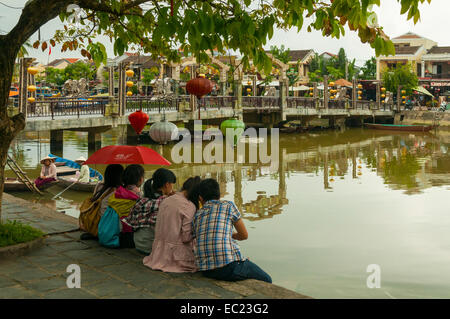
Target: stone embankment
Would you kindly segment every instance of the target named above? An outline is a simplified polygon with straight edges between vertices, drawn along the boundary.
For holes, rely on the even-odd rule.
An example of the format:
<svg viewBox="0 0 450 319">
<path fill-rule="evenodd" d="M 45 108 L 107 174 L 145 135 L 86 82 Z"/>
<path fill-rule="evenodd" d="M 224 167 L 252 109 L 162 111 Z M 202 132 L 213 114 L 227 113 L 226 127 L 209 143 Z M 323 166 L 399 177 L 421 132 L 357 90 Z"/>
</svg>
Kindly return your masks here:
<svg viewBox="0 0 450 319">
<path fill-rule="evenodd" d="M 100 246 L 96 240 L 80 240 L 80 232 L 75 218 L 50 210 L 38 204 L 34 204 L 4 193 L 2 205 L 4 219 L 17 220 L 42 230 L 48 236 L 38 245 L 18 245 L 17 250 L 8 248 L 6 253 L 0 256 L 0 298 L 61 298 L 65 299 L 106 298 L 154 298 L 211 299 L 272 298 L 295 299 L 308 297 L 276 285 L 254 280 L 247 280 L 233 283 L 213 280 L 202 277 L 199 273 L 189 274 L 177 274 L 154 271 L 142 264 L 143 256 L 137 253 L 135 249 L 108 249 Z M 81 288 L 68 289 L 66 280 L 72 273 L 67 271 L 67 267 L 74 264 L 79 265 L 81 273 Z"/>
</svg>

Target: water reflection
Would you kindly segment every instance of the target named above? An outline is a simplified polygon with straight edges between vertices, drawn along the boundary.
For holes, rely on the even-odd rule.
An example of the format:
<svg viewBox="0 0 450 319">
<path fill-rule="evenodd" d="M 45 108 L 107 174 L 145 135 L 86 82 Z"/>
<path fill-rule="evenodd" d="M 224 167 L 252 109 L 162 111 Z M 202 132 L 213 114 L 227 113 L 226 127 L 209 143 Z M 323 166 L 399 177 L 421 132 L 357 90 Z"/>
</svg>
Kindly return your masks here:
<svg viewBox="0 0 450 319">
<path fill-rule="evenodd" d="M 323 191 L 332 192 L 344 180 L 352 179 L 356 183 L 373 182 L 368 177 L 374 174 L 382 178 L 383 182 L 393 190 L 402 190 L 408 195 L 419 194 L 429 187 L 450 185 L 450 157 L 448 153 L 449 135 L 415 134 L 388 134 L 382 132 L 354 129 L 343 132 L 326 132 L 314 134 L 294 135 L 285 135 L 280 137 L 279 166 L 277 172 L 270 171 L 267 165 L 255 164 L 175 164 L 171 166 L 177 175 L 179 185 L 190 176 L 212 177 L 218 180 L 224 197 L 233 194 L 232 198 L 248 220 L 266 219 L 282 213 L 285 206 L 290 203 L 286 195 L 289 188 L 307 189 L 307 185 L 297 185 L 288 181 L 292 174 L 305 174 L 313 178 L 323 180 Z M 37 176 L 40 170 L 39 159 L 49 153 L 49 132 L 28 132 L 23 134 L 12 144 L 11 152 L 31 178 Z M 49 194 L 43 198 L 28 194 L 19 194 L 19 196 L 41 202 L 48 207 L 68 210 L 69 214 L 77 216 L 78 205 L 88 194 L 75 192 L 66 192 L 61 200 L 54 201 L 50 199 L 60 188 L 54 187 L 49 190 Z M 75 158 L 82 155 L 87 157 L 87 133 L 66 131 L 64 135 L 64 158 Z M 102 146 L 124 143 L 125 128 L 119 127 L 102 134 Z M 153 148 L 170 160 L 172 146 L 146 145 Z M 258 189 L 244 197 L 244 190 L 247 184 L 253 182 L 258 185 Z M 153 167 L 146 167 L 148 178 L 152 173 Z M 267 178 L 275 181 L 268 190 Z M 99 165 L 94 167 L 102 172 L 105 166 Z M 7 176 L 11 176 L 12 172 L 7 170 Z"/>
<path fill-rule="evenodd" d="M 177 176 L 178 187 L 190 176 L 214 177 L 218 180 L 223 197 L 234 201 L 242 212 L 249 230 L 249 240 L 242 243 L 243 251 L 270 273 L 276 284 L 319 298 L 350 297 L 360 298 L 413 297 L 449 297 L 450 277 L 448 266 L 450 262 L 450 216 L 448 212 L 448 191 L 450 184 L 450 134 L 445 132 L 438 134 L 408 134 L 352 129 L 342 132 L 329 131 L 320 133 L 284 135 L 280 137 L 279 165 L 277 171 L 271 171 L 268 165 L 228 163 L 220 164 L 175 164 L 170 167 Z M 49 152 L 49 134 L 33 132 L 21 135 L 10 148 L 30 177 L 39 175 L 39 159 Z M 56 202 L 50 198 L 63 189 L 56 186 L 48 189 L 45 195 L 17 194 L 77 218 L 79 205 L 89 195 L 68 190 Z M 64 158 L 89 157 L 86 133 L 64 132 Z M 367 264 L 382 264 L 383 289 L 367 289 L 365 285 Z M 123 144 L 126 131 L 120 127 L 102 134 L 102 145 Z M 170 160 L 172 147 L 149 145 Z M 146 177 L 150 177 L 155 168 L 147 166 Z M 105 166 L 97 165 L 96 169 L 104 172 Z"/>
</svg>

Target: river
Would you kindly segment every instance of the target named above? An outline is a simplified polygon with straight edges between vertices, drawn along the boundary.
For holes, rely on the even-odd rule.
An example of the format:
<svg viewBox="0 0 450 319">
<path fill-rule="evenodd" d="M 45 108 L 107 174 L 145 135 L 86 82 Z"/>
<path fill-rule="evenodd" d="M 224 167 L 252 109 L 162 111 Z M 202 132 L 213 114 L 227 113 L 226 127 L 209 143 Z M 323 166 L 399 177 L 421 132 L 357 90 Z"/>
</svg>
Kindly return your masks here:
<svg viewBox="0 0 450 319">
<path fill-rule="evenodd" d="M 218 178 L 224 199 L 234 200 L 242 212 L 249 234 L 248 240 L 240 243 L 243 253 L 271 275 L 274 283 L 316 298 L 450 298 L 450 211 L 449 207 L 450 183 L 450 135 L 447 131 L 433 134 L 389 133 L 362 129 L 350 129 L 343 131 L 331 131 L 280 135 L 280 166 L 272 172 L 266 164 L 175 164 L 170 167 L 176 174 L 178 186 L 192 174 Z M 40 170 L 39 159 L 49 154 L 49 132 L 28 132 L 20 135 L 12 145 L 11 152 L 30 176 L 37 176 Z M 63 189 L 54 185 L 43 197 L 23 193 L 14 195 L 39 203 L 77 218 L 79 204 L 88 194 L 67 190 L 58 201 L 50 199 Z M 73 159 L 81 156 L 88 157 L 87 133 L 65 131 L 63 157 Z M 124 143 L 124 129 L 119 127 L 102 134 L 102 146 Z M 372 273 L 367 271 L 370 264 L 379 266 L 381 288 L 368 289 L 367 280 Z M 171 146 L 147 145 L 160 151 L 170 160 Z M 154 168 L 148 165 L 145 177 L 150 177 Z M 104 172 L 104 166 L 93 167 Z M 13 173 L 7 170 L 7 177 Z"/>
</svg>

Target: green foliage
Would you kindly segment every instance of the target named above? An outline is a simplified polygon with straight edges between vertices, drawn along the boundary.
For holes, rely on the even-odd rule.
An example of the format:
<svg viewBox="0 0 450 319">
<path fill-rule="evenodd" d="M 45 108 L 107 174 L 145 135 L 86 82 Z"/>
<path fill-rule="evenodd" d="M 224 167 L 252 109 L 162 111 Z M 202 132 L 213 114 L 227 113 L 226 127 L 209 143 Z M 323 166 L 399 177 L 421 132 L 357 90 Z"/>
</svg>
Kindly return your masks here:
<svg viewBox="0 0 450 319">
<path fill-rule="evenodd" d="M 364 65 L 361 69 L 362 74 L 360 77 L 360 78 L 365 80 L 374 79 L 376 78 L 376 59 L 377 58 L 373 57 L 371 59 L 366 61 Z"/>
<path fill-rule="evenodd" d="M 290 56 L 290 49 L 285 49 L 285 45 L 281 45 L 280 49 L 276 46 L 271 46 L 270 49 L 270 53 L 277 59 L 286 64 L 289 62 L 290 62 L 291 57 Z"/>
<path fill-rule="evenodd" d="M 67 79 L 80 80 L 78 79 L 85 78 L 89 80 L 90 80 L 94 79 L 96 74 L 96 67 L 82 61 L 78 61 L 78 62 L 68 65 L 64 70 L 64 74 L 66 78 Z"/>
<path fill-rule="evenodd" d="M 31 241 L 44 235 L 40 230 L 35 229 L 30 226 L 26 225 L 16 221 L 8 221 L 5 223 L 0 223 L 0 247 L 3 247 L 20 243 Z"/>
<path fill-rule="evenodd" d="M 395 68 L 391 68 L 383 72 L 382 76 L 384 85 L 388 91 L 393 92 L 397 92 L 398 87 L 401 86 L 402 90 L 406 90 L 406 95 L 411 95 L 414 88 L 418 87 L 418 77 L 414 72 L 411 64 L 407 64 L 403 65 L 398 63 Z"/>
<path fill-rule="evenodd" d="M 146 85 L 150 85 L 151 81 L 159 74 L 159 70 L 156 68 L 152 68 L 150 69 L 144 69 L 144 70 L 142 74 L 142 82 Z"/>
<path fill-rule="evenodd" d="M 48 67 L 46 70 L 46 74 L 45 78 L 46 82 L 58 85 L 58 86 L 63 85 L 66 79 L 65 80 L 64 70 L 56 69 L 57 68 Z"/>
<path fill-rule="evenodd" d="M 385 182 L 389 184 L 394 184 L 404 186 L 408 188 L 413 188 L 417 187 L 416 175 L 420 168 L 417 158 L 407 152 L 406 154 L 402 154 L 399 158 L 395 157 L 390 161 L 386 161 L 384 169 L 384 174 Z"/>
<path fill-rule="evenodd" d="M 46 68 L 46 82 L 51 83 L 58 85 L 64 85 L 65 81 L 70 79 L 74 80 L 78 80 L 84 78 L 91 80 L 95 78 L 96 74 L 96 68 L 89 64 L 82 61 L 77 62 L 69 65 L 64 69 L 58 69 L 50 67 Z M 106 81 L 109 77 L 108 71 L 106 72 Z"/>
<path fill-rule="evenodd" d="M 308 75 L 310 83 L 317 82 L 323 82 L 323 77 L 321 71 L 322 70 L 317 70 L 314 72 L 309 72 Z"/>
<path fill-rule="evenodd" d="M 273 37 L 274 27 L 302 29 L 305 17 L 309 17 L 311 22 L 307 27 L 308 32 L 314 29 L 321 31 L 323 35 L 338 38 L 345 33 L 344 26 L 348 26 L 351 30 L 356 32 L 363 43 L 369 43 L 375 50 L 377 55 L 395 53 L 393 44 L 384 33 L 381 27 L 369 25 L 368 17 L 373 14 L 372 5 L 380 6 L 380 0 L 365 0 L 359 1 L 335 0 L 331 3 L 319 0 L 276 0 L 255 6 L 250 0 L 208 1 L 173 1 L 173 15 L 171 11 L 171 1 L 133 1 L 109 0 L 100 2 L 84 0 L 76 3 L 84 9 L 81 19 L 81 26 L 75 27 L 67 24 L 64 29 L 56 32 L 54 40 L 63 43 L 63 51 L 81 49 L 82 56 L 91 57 L 98 63 L 106 60 L 106 53 L 102 44 L 92 42 L 95 36 L 102 34 L 110 37 L 114 44 L 114 55 L 122 55 L 128 48 L 138 46 L 146 53 L 151 53 L 155 59 L 164 56 L 170 61 L 177 61 L 181 58 L 177 48 L 181 47 L 185 55 L 193 54 L 201 63 L 207 62 L 208 58 L 206 51 L 215 49 L 222 54 L 229 50 L 238 50 L 243 57 L 244 68 L 248 68 L 250 58 L 258 68 L 269 75 L 273 64 L 264 51 L 263 46 Z M 417 22 L 419 17 L 418 4 L 428 0 L 398 0 L 402 6 L 402 13 L 407 14 L 407 18 Z M 70 13 L 64 11 L 59 14 L 62 21 L 69 22 Z M 83 37 L 88 39 L 89 45 L 84 44 Z M 41 43 L 44 50 L 47 46 Z M 286 52 L 279 52 L 284 56 Z M 84 35 L 77 38 L 78 34 Z"/>
</svg>

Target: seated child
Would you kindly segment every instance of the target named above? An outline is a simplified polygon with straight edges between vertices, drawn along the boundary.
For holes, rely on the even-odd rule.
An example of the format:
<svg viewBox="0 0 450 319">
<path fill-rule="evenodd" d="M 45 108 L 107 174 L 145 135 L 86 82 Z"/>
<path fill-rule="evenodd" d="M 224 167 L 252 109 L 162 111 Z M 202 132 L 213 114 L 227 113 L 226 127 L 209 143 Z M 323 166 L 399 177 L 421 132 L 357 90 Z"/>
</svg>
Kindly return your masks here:
<svg viewBox="0 0 450 319">
<path fill-rule="evenodd" d="M 200 202 L 203 206 L 196 213 L 193 220 L 193 236 L 195 240 L 194 252 L 197 266 L 204 276 L 215 279 L 230 281 L 236 281 L 248 279 L 255 279 L 267 282 L 272 283 L 271 277 L 255 264 L 242 256 L 239 245 L 235 241 L 248 239 L 248 234 L 240 213 L 234 203 L 230 201 L 220 200 L 220 190 L 218 182 L 213 179 L 205 179 L 198 186 L 196 190 Z M 237 230 L 233 233 L 233 226 Z"/>
<path fill-rule="evenodd" d="M 146 255 L 150 254 L 155 236 L 155 224 L 157 219 L 158 211 L 161 201 L 167 196 L 173 194 L 173 186 L 176 182 L 176 175 L 171 171 L 164 168 L 159 168 L 154 173 L 151 179 L 147 180 L 144 185 L 144 197 L 138 200 L 127 217 L 121 220 L 132 228 L 133 232 L 134 245 L 139 252 Z"/>
<path fill-rule="evenodd" d="M 198 185 L 201 180 L 199 176 L 192 177 L 185 181 L 181 191 L 167 198 L 161 203 L 156 221 L 155 236 L 151 254 L 143 259 L 143 264 L 155 270 L 161 270 L 165 272 L 193 272 L 197 271 L 193 249 L 192 226 L 192 220 L 196 211 L 196 205 L 191 201 L 193 189 Z"/>
</svg>

